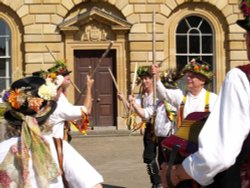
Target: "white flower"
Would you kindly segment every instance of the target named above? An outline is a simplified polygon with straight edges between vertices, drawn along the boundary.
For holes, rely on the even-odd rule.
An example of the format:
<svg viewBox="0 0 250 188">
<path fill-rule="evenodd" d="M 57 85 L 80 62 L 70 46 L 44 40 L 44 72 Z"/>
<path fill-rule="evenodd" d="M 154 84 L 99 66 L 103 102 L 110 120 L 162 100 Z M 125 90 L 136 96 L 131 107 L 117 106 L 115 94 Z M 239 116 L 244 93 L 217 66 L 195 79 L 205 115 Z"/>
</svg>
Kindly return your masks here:
<svg viewBox="0 0 250 188">
<path fill-rule="evenodd" d="M 38 91 L 38 95 L 42 98 L 46 100 L 50 100 L 54 99 L 54 98 L 57 94 L 57 88 L 55 84 L 51 82 L 46 82 L 46 84 L 44 84 L 40 87 Z"/>
</svg>

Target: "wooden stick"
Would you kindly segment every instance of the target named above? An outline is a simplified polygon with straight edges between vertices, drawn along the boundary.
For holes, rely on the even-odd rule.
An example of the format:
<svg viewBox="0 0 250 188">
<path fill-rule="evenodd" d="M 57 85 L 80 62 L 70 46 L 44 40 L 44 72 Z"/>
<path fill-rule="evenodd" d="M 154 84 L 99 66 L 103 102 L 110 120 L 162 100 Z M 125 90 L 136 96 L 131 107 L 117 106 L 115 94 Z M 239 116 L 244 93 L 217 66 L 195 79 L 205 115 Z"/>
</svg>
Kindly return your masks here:
<svg viewBox="0 0 250 188">
<path fill-rule="evenodd" d="M 156 45 L 155 30 L 155 24 L 156 26 L 155 19 L 155 9 L 153 12 L 152 22 L 153 20 L 152 27 L 152 40 L 153 38 L 152 45 L 152 62 L 154 66 L 156 63 L 156 56 L 155 58 L 156 52 Z M 155 107 L 156 105 L 156 75 L 154 75 L 153 78 L 153 103 Z"/>
<path fill-rule="evenodd" d="M 108 70 L 110 74 L 112 79 L 117 91 L 119 92 L 118 84 L 117 83 L 115 78 L 110 68 L 108 68 Z"/>
<path fill-rule="evenodd" d="M 57 60 L 54 55 L 53 55 L 51 51 L 46 44 L 45 46 L 54 60 L 54 61 L 58 61 Z"/>
<path fill-rule="evenodd" d="M 131 89 L 131 94 L 133 95 L 136 82 L 137 72 L 138 67 L 138 63 L 136 62 L 134 71 L 134 75 Z"/>
<path fill-rule="evenodd" d="M 78 92 L 79 93 L 81 93 L 80 89 L 79 89 L 75 83 L 70 79 L 70 81 L 73 86 Z"/>
</svg>

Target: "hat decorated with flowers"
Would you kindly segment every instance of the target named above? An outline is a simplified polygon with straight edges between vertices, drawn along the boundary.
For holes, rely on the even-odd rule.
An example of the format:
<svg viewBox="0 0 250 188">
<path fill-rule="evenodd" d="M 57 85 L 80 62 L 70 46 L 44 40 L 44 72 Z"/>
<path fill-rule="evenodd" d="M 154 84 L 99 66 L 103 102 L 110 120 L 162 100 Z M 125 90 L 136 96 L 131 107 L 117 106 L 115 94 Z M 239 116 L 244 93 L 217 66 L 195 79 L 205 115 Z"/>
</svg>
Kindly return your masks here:
<svg viewBox="0 0 250 188">
<path fill-rule="evenodd" d="M 151 67 L 149 66 L 140 66 L 137 71 L 137 76 L 141 78 L 143 76 L 152 76 L 151 73 L 150 69 L 151 71 Z"/>
<path fill-rule="evenodd" d="M 241 0 L 240 3 L 240 5 L 239 6 L 243 14 L 244 18 L 245 19 L 239 20 L 237 22 L 237 24 L 241 27 L 247 31 L 250 31 L 250 0 Z"/>
<path fill-rule="evenodd" d="M 151 70 L 151 66 L 140 66 L 137 70 L 137 84 L 140 84 L 141 82 L 141 78 L 144 76 L 152 77 Z"/>
<path fill-rule="evenodd" d="M 189 62 L 188 62 L 182 70 L 183 75 L 184 74 L 189 71 L 194 73 L 197 74 L 201 75 L 206 78 L 206 83 L 210 82 L 212 79 L 214 75 L 209 65 L 209 64 L 204 61 L 196 59 L 193 59 Z"/>
<path fill-rule="evenodd" d="M 72 71 L 69 71 L 67 68 L 67 66 L 65 62 L 60 60 L 57 60 L 55 63 L 55 65 L 47 70 L 48 72 L 48 74 L 52 74 L 65 76 L 70 74 Z"/>
<path fill-rule="evenodd" d="M 27 115 L 36 118 L 38 123 L 42 123 L 48 118 L 50 114 L 52 114 L 56 107 L 56 103 L 54 100 L 57 94 L 58 85 L 54 82 L 38 77 L 30 76 L 32 77 L 27 77 L 20 79 L 16 81 L 12 84 L 10 89 L 4 92 L 3 97 L 3 101 L 7 104 L 7 109 L 4 115 L 5 119 L 12 124 L 17 125 L 21 125 L 22 121 L 22 117 Z"/>
</svg>

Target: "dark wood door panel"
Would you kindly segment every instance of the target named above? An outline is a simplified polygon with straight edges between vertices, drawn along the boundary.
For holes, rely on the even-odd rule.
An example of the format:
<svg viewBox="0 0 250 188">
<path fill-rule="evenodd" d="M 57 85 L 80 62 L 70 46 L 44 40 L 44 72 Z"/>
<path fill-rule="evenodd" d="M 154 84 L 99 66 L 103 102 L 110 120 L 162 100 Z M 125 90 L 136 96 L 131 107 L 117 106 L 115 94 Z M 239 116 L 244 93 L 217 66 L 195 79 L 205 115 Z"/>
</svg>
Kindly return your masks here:
<svg viewBox="0 0 250 188">
<path fill-rule="evenodd" d="M 91 117 L 92 123 L 96 126 L 111 126 L 115 125 L 115 119 L 116 115 L 115 110 L 115 103 L 113 102 L 116 97 L 114 93 L 114 86 L 110 75 L 108 69 L 115 70 L 114 66 L 115 64 L 115 51 L 107 55 L 103 60 L 101 64 L 99 64 L 99 59 L 104 51 L 100 50 L 86 51 L 78 51 L 78 50 L 74 52 L 75 58 L 75 82 L 78 87 L 82 90 L 84 89 L 86 82 L 86 75 L 89 71 L 89 67 L 91 67 L 93 72 L 93 70 L 97 69 L 93 77 L 95 81 L 94 83 L 94 87 L 92 92 L 93 96 L 93 105 Z M 79 105 L 83 104 L 83 99 L 80 99 Z M 79 97 L 75 90 L 75 98 Z"/>
</svg>

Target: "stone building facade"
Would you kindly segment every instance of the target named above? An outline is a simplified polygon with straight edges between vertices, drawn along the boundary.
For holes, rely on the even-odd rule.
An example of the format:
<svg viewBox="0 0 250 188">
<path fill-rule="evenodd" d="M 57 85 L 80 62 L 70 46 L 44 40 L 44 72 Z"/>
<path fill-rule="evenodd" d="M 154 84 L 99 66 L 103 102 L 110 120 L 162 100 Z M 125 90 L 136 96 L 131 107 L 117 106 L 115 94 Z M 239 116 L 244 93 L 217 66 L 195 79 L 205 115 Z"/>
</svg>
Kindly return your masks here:
<svg viewBox="0 0 250 188">
<path fill-rule="evenodd" d="M 211 64 L 215 73 L 215 78 L 213 84 L 213 91 L 218 92 L 227 71 L 238 65 L 248 63 L 247 59 L 244 32 L 236 23 L 237 19 L 242 18 L 238 0 L 0 0 L 0 21 L 1 27 L 6 29 L 0 29 L 0 44 L 3 51 L 0 55 L 0 73 L 2 89 L 6 88 L 12 81 L 24 75 L 29 75 L 35 71 L 48 68 L 53 65 L 55 59 L 64 59 L 72 72 L 71 79 L 80 90 L 84 90 L 84 75 L 91 69 L 95 71 L 94 107 L 93 118 L 94 126 L 113 126 L 119 129 L 126 129 L 125 111 L 122 103 L 116 100 L 116 90 L 108 71 L 110 67 L 116 79 L 119 91 L 126 95 L 130 94 L 136 64 L 141 65 L 147 65 L 153 63 L 160 63 L 162 70 L 181 67 L 191 58 L 198 57 L 206 60 Z M 69 100 L 74 103 L 79 95 L 76 89 L 72 86 L 69 92 Z M 111 49 L 99 67 L 98 62 L 112 40 Z M 136 87 L 134 92 L 138 92 L 140 87 Z"/>
</svg>

